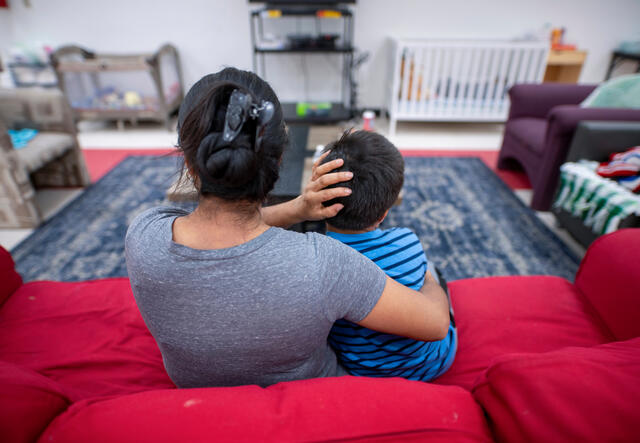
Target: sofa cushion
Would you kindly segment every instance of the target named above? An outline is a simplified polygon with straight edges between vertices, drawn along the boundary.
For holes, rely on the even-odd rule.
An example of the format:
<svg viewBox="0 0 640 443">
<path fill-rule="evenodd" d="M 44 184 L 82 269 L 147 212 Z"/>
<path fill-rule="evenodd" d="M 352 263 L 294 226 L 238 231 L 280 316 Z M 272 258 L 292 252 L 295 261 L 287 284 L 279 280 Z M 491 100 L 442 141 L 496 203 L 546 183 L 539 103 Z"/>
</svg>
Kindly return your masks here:
<svg viewBox="0 0 640 443">
<path fill-rule="evenodd" d="M 63 412 L 70 405 L 70 401 L 59 386 L 53 381 L 33 371 L 0 361 L 0 439 L 5 442 L 33 442 L 57 415 Z"/>
<path fill-rule="evenodd" d="M 586 297 L 595 308 L 601 317 L 618 340 L 624 340 L 640 336 L 640 267 L 638 260 L 638 251 L 640 251 L 640 229 L 624 229 L 596 239 L 586 253 L 576 277 L 576 286 Z"/>
<path fill-rule="evenodd" d="M 152 389 L 170 388 L 174 386 L 166 374 L 158 347 L 148 331 L 140 315 L 132 295 L 128 279 L 119 278 L 78 283 L 34 282 L 22 285 L 0 308 L 0 359 L 31 369 L 47 376 L 63 385 L 73 401 L 88 397 L 104 395 L 120 395 Z"/>
<path fill-rule="evenodd" d="M 0 307 L 6 299 L 18 289 L 22 283 L 22 280 L 20 276 L 15 270 L 15 265 L 10 253 L 0 246 Z"/>
<path fill-rule="evenodd" d="M 43 435 L 41 441 L 95 441 L 98 435 L 100 441 L 261 441 L 320 441 L 348 439 L 373 441 L 423 440 L 428 437 L 432 441 L 489 441 L 491 437 L 482 411 L 469 392 L 458 387 L 433 385 L 396 378 L 384 379 L 345 376 L 334 378 L 314 379 L 281 383 L 263 389 L 254 385 L 229 388 L 207 388 L 151 391 L 107 400 L 83 401 L 76 404 L 54 422 Z"/>
<path fill-rule="evenodd" d="M 569 348 L 541 354 L 510 355 L 499 358 L 484 374 L 482 379 L 473 389 L 474 396 L 487 412 L 492 429 L 500 441 L 636 441 L 640 435 L 640 407 L 640 339 L 636 338 L 625 342 L 617 342 L 590 348 Z"/>
<path fill-rule="evenodd" d="M 26 147 L 22 148 L 16 152 L 21 162 L 26 168 L 28 172 L 33 172 L 52 160 L 60 156 L 70 149 L 74 147 L 75 143 L 74 137 L 70 134 L 53 132 L 41 132 L 28 143 Z"/>
<path fill-rule="evenodd" d="M 509 121 L 505 129 L 511 136 L 532 151 L 538 154 L 542 153 L 544 149 L 544 144 L 547 127 L 547 121 L 543 118 L 521 117 Z"/>
<path fill-rule="evenodd" d="M 439 383 L 454 384 L 470 389 L 476 379 L 491 363 L 495 357 L 514 352 L 546 352 L 569 346 L 591 346 L 612 341 L 612 337 L 592 307 L 572 284 L 562 278 L 554 277 L 532 276 L 528 277 L 501 277 L 479 278 L 454 281 L 449 284 L 459 335 L 459 346 L 455 360 L 449 371 L 435 381 Z"/>
</svg>

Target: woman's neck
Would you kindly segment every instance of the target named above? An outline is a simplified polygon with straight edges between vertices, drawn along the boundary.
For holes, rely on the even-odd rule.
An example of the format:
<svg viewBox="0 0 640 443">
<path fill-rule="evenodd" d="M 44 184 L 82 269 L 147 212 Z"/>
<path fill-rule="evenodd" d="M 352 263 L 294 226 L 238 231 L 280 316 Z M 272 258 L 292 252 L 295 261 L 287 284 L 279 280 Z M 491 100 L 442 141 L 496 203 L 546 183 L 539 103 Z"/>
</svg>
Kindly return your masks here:
<svg viewBox="0 0 640 443">
<path fill-rule="evenodd" d="M 269 227 L 261 217 L 258 203 L 242 202 L 230 202 L 213 197 L 201 198 L 196 210 L 186 216 L 176 218 L 173 225 L 173 238 L 175 242 L 194 249 L 224 249 L 245 243 L 257 237 L 266 231 Z"/>
</svg>

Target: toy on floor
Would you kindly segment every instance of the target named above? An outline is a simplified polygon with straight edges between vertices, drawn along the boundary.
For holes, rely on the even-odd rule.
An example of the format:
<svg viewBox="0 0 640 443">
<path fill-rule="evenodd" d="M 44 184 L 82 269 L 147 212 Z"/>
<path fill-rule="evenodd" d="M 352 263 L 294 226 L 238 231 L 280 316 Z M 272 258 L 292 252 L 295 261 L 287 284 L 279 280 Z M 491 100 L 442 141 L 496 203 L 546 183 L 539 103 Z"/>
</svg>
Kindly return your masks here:
<svg viewBox="0 0 640 443">
<path fill-rule="evenodd" d="M 97 90 L 95 94 L 72 102 L 73 108 L 92 109 L 125 110 L 128 109 L 157 109 L 157 98 L 144 96 L 136 91 L 129 91 L 121 92 L 111 85 Z"/>
</svg>

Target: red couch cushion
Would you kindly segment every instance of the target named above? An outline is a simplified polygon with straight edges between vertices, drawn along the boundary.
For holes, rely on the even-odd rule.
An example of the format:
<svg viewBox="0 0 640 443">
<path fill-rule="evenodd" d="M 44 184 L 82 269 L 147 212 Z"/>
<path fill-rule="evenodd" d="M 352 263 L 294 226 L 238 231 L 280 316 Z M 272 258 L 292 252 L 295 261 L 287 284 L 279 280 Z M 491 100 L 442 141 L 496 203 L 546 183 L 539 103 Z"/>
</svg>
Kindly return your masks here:
<svg viewBox="0 0 640 443">
<path fill-rule="evenodd" d="M 473 389 L 473 395 L 487 413 L 493 430 L 499 439 L 505 441 L 637 441 L 640 435 L 640 337 L 626 342 L 618 342 L 591 348 L 569 348 L 543 354 L 502 356 L 488 369 L 481 380 Z"/>
<path fill-rule="evenodd" d="M 22 284 L 22 280 L 19 274 L 15 271 L 14 262 L 10 254 L 5 249 L 0 246 L 0 305 Z"/>
<path fill-rule="evenodd" d="M 125 394 L 152 389 L 170 388 L 174 386 L 165 372 L 159 350 L 140 316 L 127 278 L 76 283 L 35 282 L 22 285 L 0 308 L 0 359 L 34 370 L 57 381 L 67 390 L 73 401 L 92 396 Z"/>
<path fill-rule="evenodd" d="M 33 371 L 0 361 L 0 440 L 13 443 L 34 441 L 57 415 L 61 414 L 70 405 L 70 401 L 59 386 L 51 380 Z"/>
<path fill-rule="evenodd" d="M 493 277 L 453 281 L 449 284 L 459 335 L 459 346 L 455 361 L 449 371 L 438 379 L 436 383 L 455 384 L 470 389 L 478 376 L 489 366 L 494 358 L 504 354 L 518 352 L 546 352 L 569 346 L 591 346 L 612 341 L 612 337 L 592 307 L 572 284 L 562 278 L 535 276 L 531 277 Z"/>
<path fill-rule="evenodd" d="M 492 439 L 483 412 L 468 392 L 458 387 L 433 385 L 401 379 L 375 379 L 345 376 L 337 378 L 314 379 L 276 384 L 267 388 L 249 386 L 218 388 L 150 391 L 107 400 L 90 400 L 77 403 L 51 425 L 40 441 L 135 441 L 139 442 L 174 441 L 324 441 L 329 439 L 378 440 L 396 441 L 400 439 L 440 441 L 486 441 Z"/>
<path fill-rule="evenodd" d="M 596 239 L 586 253 L 576 277 L 576 287 L 582 292 L 595 308 L 601 317 L 618 340 L 624 340 L 640 336 L 640 261 L 638 257 L 640 250 L 640 228 L 624 229 Z"/>
</svg>

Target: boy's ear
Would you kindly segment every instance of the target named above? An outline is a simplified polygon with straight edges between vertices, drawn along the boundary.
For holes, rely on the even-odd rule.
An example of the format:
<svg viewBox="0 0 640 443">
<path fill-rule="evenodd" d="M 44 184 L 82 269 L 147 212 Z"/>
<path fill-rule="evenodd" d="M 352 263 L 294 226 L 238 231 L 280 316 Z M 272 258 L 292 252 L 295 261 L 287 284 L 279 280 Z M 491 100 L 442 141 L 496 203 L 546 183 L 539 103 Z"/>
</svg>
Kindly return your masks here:
<svg viewBox="0 0 640 443">
<path fill-rule="evenodd" d="M 376 228 L 382 223 L 388 214 L 389 210 L 389 209 L 385 211 L 385 212 L 382 216 L 376 223 Z"/>
</svg>

